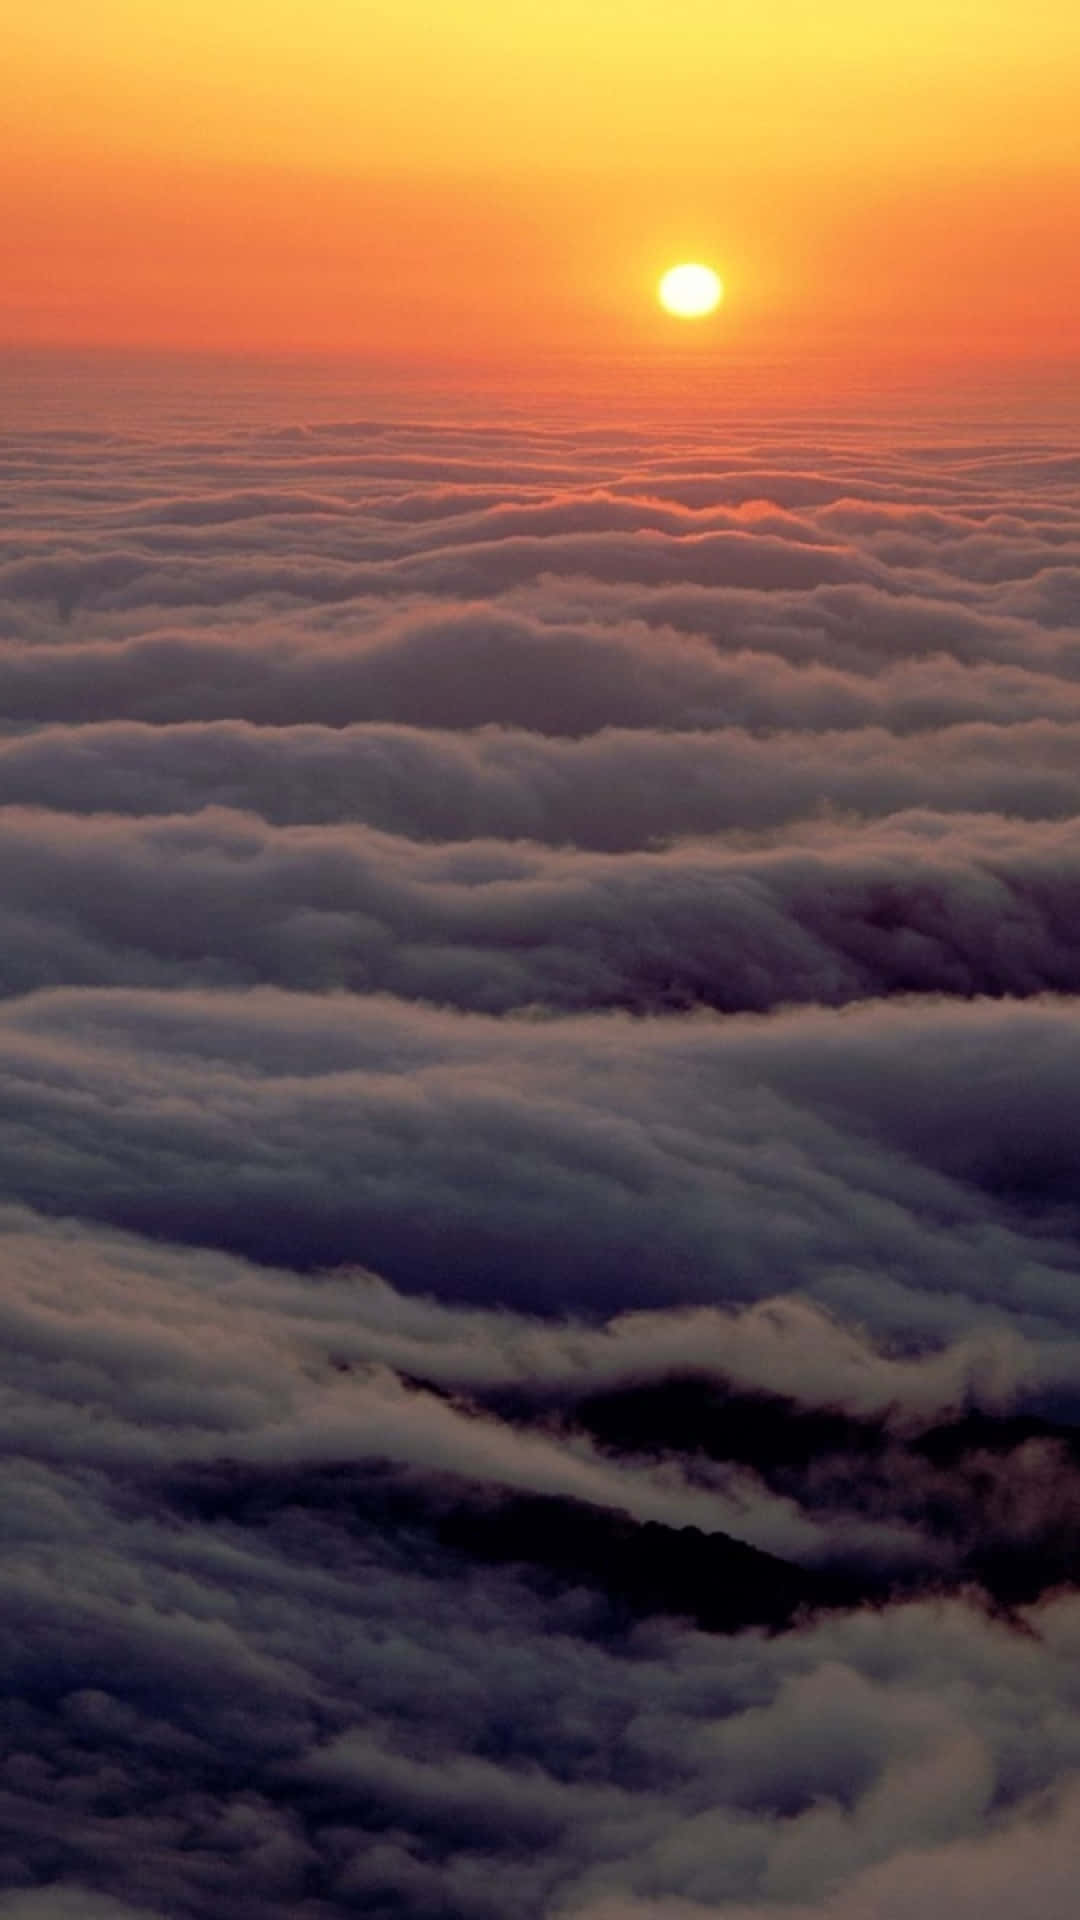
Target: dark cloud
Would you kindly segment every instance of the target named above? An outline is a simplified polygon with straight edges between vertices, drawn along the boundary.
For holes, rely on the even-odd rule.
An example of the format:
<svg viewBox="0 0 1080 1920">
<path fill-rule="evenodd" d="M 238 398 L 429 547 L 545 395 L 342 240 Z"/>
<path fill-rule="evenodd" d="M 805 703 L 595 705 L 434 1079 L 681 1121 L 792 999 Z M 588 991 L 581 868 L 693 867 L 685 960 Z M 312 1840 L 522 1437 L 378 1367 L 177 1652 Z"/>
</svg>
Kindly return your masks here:
<svg viewBox="0 0 1080 1920">
<path fill-rule="evenodd" d="M 829 662 L 788 661 L 780 647 L 720 646 L 699 634 L 651 627 L 635 615 L 611 624 L 581 620 L 546 624 L 527 612 L 468 602 L 463 606 L 422 607 L 378 621 L 368 608 L 356 615 L 354 635 L 265 624 L 241 630 L 168 629 L 107 642 L 90 636 L 73 645 L 48 639 L 0 648 L 0 696 L 11 721 L 20 725 L 127 719 L 159 724 L 241 718 L 261 725 L 342 725 L 366 721 L 455 729 L 502 725 L 573 740 L 605 728 L 708 730 L 736 726 L 758 731 L 886 729 L 901 736 L 974 722 L 997 726 L 1080 719 L 1080 686 L 1051 662 L 966 664 L 942 651 L 923 661 L 891 660 L 874 673 L 850 672 Z M 211 593 L 230 593 L 224 580 Z"/>
<path fill-rule="evenodd" d="M 883 728 L 819 734 L 610 729 L 572 740 L 494 726 L 464 732 L 379 725 L 261 727 L 230 721 L 154 725 L 108 722 L 34 728 L 0 739 L 0 804 L 44 807 L 70 813 L 168 814 L 225 806 L 256 813 L 279 826 L 357 822 L 417 840 L 521 839 L 619 852 L 689 836 L 756 831 L 806 819 L 875 819 L 910 809 L 1000 814 L 1029 819 L 1072 817 L 1080 805 L 1080 726 L 1053 721 L 943 728 L 898 738 Z"/>
<path fill-rule="evenodd" d="M 8 808 L 0 854 L 0 991 L 27 992 L 51 979 L 127 985 L 274 983 L 300 989 L 383 991 L 489 1013 L 531 1007 L 562 1011 L 617 1007 L 646 1012 L 699 1005 L 734 1012 L 807 1002 L 834 1005 L 902 992 L 1025 996 L 1080 987 L 1080 839 L 1074 822 L 1022 826 L 997 817 L 901 813 L 875 824 L 823 823 L 754 845 L 719 839 L 676 844 L 664 850 L 596 854 L 478 837 L 433 848 L 354 826 L 281 828 L 223 810 L 154 821 L 66 818 Z"/>
<path fill-rule="evenodd" d="M 0 1604 L 19 1666 L 9 1670 L 11 1745 L 0 1812 L 20 1872 L 72 1884 L 39 1910 L 64 1914 L 88 1876 L 140 1912 L 202 1911 L 225 1893 L 242 1913 L 333 1912 L 354 1903 L 494 1914 L 510 1889 L 518 1912 L 584 1911 L 607 1898 L 808 1899 L 898 1853 L 926 1851 L 929 1873 L 985 1833 L 1022 1846 L 1032 1803 L 1068 1771 L 1080 1743 L 1075 1600 L 1047 1597 L 1019 1628 L 956 1599 L 829 1612 L 774 1636 L 702 1634 L 686 1624 L 625 1617 L 628 1537 L 600 1509 L 546 1546 L 544 1510 L 518 1496 L 560 1474 L 579 1504 L 624 1497 L 652 1518 L 636 1545 L 637 1601 L 674 1586 L 679 1567 L 663 1531 L 712 1503 L 812 1554 L 815 1503 L 772 1502 L 753 1479 L 708 1487 L 690 1455 L 588 1454 L 575 1427 L 514 1428 L 394 1375 L 387 1355 L 449 1381 L 476 1367 L 581 1389 L 615 1366 L 660 1370 L 663 1325 L 546 1328 L 402 1298 L 356 1274 L 318 1282 L 11 1213 L 4 1219 L 7 1563 Z M 834 1351 L 857 1393 L 871 1380 L 922 1419 L 971 1372 L 970 1359 L 895 1364 L 811 1315 L 785 1329 L 783 1312 L 716 1317 L 709 1365 L 760 1368 L 770 1349 Z M 700 1533 L 675 1537 L 684 1556 L 723 1552 Z M 612 1566 L 561 1567 L 594 1540 Z M 710 1333 L 701 1321 L 681 1334 L 706 1362 Z M 493 1497 L 512 1497 L 501 1531 Z"/>
<path fill-rule="evenodd" d="M 398 1920 L 980 1920 L 1075 1911 L 1080 1529 L 1080 672 L 1076 458 L 1062 432 L 848 420 L 675 426 L 538 418 L 330 417 L 339 400 L 312 394 L 310 422 L 268 425 L 266 393 L 139 382 L 102 428 L 46 417 L 0 440 L 0 1193 L 0 1425 L 5 1551 L 0 1587 L 0 1914 L 18 1920 L 324 1920 L 351 1913 Z"/>
<path fill-rule="evenodd" d="M 49 1210 L 67 1209 L 167 1238 L 220 1245 L 306 1269 L 356 1260 L 424 1290 L 436 1261 L 441 1291 L 532 1308 L 615 1309 L 623 1302 L 748 1300 L 789 1285 L 856 1308 L 872 1325 L 921 1337 L 993 1314 L 1035 1326 L 1070 1323 L 1074 1291 L 1075 1108 L 1080 1097 L 1080 1030 L 1072 1003 L 868 1006 L 844 1016 L 807 1010 L 758 1021 L 464 1016 L 377 997 L 127 991 L 51 991 L 8 1002 L 0 1015 L 0 1060 L 11 1087 L 0 1129 L 0 1175 L 8 1194 Z"/>
</svg>

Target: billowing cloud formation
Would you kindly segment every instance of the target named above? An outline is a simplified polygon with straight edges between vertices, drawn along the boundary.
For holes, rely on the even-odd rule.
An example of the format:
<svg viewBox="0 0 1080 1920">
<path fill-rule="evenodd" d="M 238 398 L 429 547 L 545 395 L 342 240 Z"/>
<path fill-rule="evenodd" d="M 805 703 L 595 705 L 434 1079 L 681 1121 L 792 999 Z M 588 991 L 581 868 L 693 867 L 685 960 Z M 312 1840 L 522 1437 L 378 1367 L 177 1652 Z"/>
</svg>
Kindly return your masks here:
<svg viewBox="0 0 1080 1920">
<path fill-rule="evenodd" d="M 4 1513 L 0 1914 L 14 1920 L 324 1920 L 351 1913 L 407 1920 L 959 1920 L 1075 1910 L 1080 1648 L 1080 535 L 1075 456 L 1044 432 L 590 428 L 554 414 L 531 425 L 351 424 L 25 431 L 0 443 L 0 1072 L 0 1411 Z"/>
<path fill-rule="evenodd" d="M 1025 995 L 1080 986 L 1080 831 L 1074 821 L 1019 824 L 997 818 L 910 813 L 862 827 L 834 824 L 787 831 L 750 847 L 728 837 L 606 855 L 480 838 L 434 847 L 360 826 L 279 828 L 249 816 L 215 810 L 152 821 L 57 817 L 11 809 L 0 859 L 0 988 L 24 993 L 47 979 L 133 985 L 210 983 L 392 992 L 470 1010 L 710 1007 L 725 1011 L 762 1010 L 796 1002 L 833 1005 L 899 992 Z"/>
<path fill-rule="evenodd" d="M 626 1301 L 752 1300 L 785 1285 L 855 1302 L 874 1324 L 921 1337 L 978 1310 L 1070 1324 L 1076 1295 L 1075 1210 L 1080 1093 L 1080 1028 L 1071 1003 L 867 1006 L 844 1018 L 815 1010 L 762 1021 L 491 1020 L 376 998 L 293 996 L 264 989 L 242 995 L 58 991 L 12 1000 L 0 1014 L 0 1056 L 11 1089 L 0 1127 L 0 1172 L 7 1192 L 35 1206 L 71 1210 L 165 1238 L 211 1243 L 307 1269 L 363 1261 L 410 1288 L 426 1289 L 434 1262 L 445 1294 L 548 1310 L 614 1311 Z"/>
<path fill-rule="evenodd" d="M 370 724 L 266 727 L 223 721 L 156 725 L 118 722 L 32 728 L 0 739 L 0 794 L 3 804 L 48 807 L 65 813 L 190 814 L 215 805 L 239 809 L 278 826 L 351 823 L 424 841 L 503 837 L 618 852 L 696 835 L 766 829 L 802 821 L 874 819 L 906 810 L 1003 814 L 1033 820 L 1068 819 L 1080 804 L 1080 727 L 1055 721 L 949 727 L 899 738 L 880 728 L 817 734 L 726 729 L 690 731 L 605 729 L 573 740 L 499 726 L 453 731 Z"/>
</svg>

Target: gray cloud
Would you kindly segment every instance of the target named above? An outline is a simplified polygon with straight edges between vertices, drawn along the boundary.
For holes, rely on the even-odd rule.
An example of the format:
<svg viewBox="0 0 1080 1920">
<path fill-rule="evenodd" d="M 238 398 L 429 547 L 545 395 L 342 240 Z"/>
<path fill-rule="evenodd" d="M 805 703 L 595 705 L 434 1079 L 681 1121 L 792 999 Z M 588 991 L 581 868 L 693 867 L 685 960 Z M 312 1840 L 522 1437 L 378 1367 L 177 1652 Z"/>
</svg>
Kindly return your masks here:
<svg viewBox="0 0 1080 1920">
<path fill-rule="evenodd" d="M 574 740 L 493 726 L 463 732 L 381 725 L 258 727 L 240 721 L 164 724 L 111 722 L 35 728 L 0 740 L 0 804 L 48 807 L 60 812 L 146 814 L 197 812 L 213 804 L 251 811 L 280 826 L 358 822 L 420 840 L 525 839 L 618 852 L 686 836 L 759 830 L 834 814 L 869 820 L 916 807 L 946 812 L 990 812 L 1030 819 L 1071 817 L 1080 803 L 1080 726 L 1048 720 L 1017 724 L 956 726 L 897 737 L 883 728 L 808 735 L 789 731 L 757 735 L 738 728 L 691 732 L 610 729 Z"/>
<path fill-rule="evenodd" d="M 308 1267 L 356 1260 L 425 1290 L 433 1261 L 448 1293 L 533 1307 L 615 1308 L 622 1302 L 747 1300 L 789 1284 L 916 1335 L 968 1325 L 973 1308 L 1035 1325 L 1070 1321 L 1075 1288 L 1073 1108 L 1080 1097 L 1077 1024 L 1071 1003 L 870 1006 L 846 1016 L 810 1011 L 767 1020 L 482 1019 L 376 998 L 314 997 L 258 989 L 246 994 L 56 991 L 9 1002 L 0 1015 L 0 1061 L 12 1088 L 0 1128 L 0 1174 L 9 1193 L 30 1203 Z"/>
<path fill-rule="evenodd" d="M 1078 802 L 1080 521 L 1075 452 L 1057 429 L 860 421 L 586 424 L 555 407 L 530 419 L 331 417 L 340 402 L 282 373 L 281 425 L 254 384 L 223 401 L 195 370 L 166 387 L 127 373 L 104 427 L 61 417 L 80 382 L 0 442 L 0 1332 L 2 1913 L 14 1920 L 326 1920 L 357 1911 L 384 1920 L 950 1920 L 1075 1907 L 1080 1501 Z"/>
<path fill-rule="evenodd" d="M 0 989 L 29 992 L 49 979 L 123 985 L 276 983 L 292 988 L 384 991 L 492 1013 L 533 1006 L 569 1011 L 612 1006 L 648 1011 L 699 1005 L 741 1012 L 797 1002 L 836 1005 L 900 992 L 1031 995 L 1080 987 L 1080 842 L 1074 822 L 1021 826 L 997 817 L 900 813 L 879 824 L 824 823 L 752 846 L 722 840 L 603 855 L 476 838 L 433 849 L 357 827 L 277 828 L 225 811 L 159 821 L 79 820 L 7 809 L 0 857 Z"/>
</svg>

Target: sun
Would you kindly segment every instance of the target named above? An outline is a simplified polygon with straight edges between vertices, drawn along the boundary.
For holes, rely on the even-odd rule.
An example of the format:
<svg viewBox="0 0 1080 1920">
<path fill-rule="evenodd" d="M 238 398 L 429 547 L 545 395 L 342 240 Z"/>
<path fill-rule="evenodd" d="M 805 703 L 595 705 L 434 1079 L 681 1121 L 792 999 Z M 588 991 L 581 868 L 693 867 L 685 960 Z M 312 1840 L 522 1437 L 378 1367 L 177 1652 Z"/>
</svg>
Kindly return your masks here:
<svg viewBox="0 0 1080 1920">
<path fill-rule="evenodd" d="M 715 272 L 707 266 L 699 263 L 685 263 L 674 266 L 665 273 L 659 283 L 658 296 L 660 303 L 669 314 L 684 319 L 701 318 L 716 311 L 724 296 L 723 284 Z"/>
</svg>

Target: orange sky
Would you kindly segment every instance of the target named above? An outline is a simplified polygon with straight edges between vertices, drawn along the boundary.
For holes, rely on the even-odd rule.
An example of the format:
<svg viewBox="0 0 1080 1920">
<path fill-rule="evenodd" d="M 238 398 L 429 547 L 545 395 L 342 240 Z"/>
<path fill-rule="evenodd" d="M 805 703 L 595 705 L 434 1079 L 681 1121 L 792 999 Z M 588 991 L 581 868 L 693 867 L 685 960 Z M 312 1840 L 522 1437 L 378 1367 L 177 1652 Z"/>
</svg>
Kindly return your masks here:
<svg viewBox="0 0 1080 1920">
<path fill-rule="evenodd" d="M 1061 359 L 1079 348 L 1080 9 L 1073 0 L 611 0 L 178 0 L 167 7 L 144 0 L 8 0 L 5 33 L 7 160 L 0 190 L 0 337 L 13 341 L 122 343 L 266 349 L 321 346 L 450 359 L 651 351 L 910 358 L 992 355 Z M 684 257 L 710 260 L 729 285 L 723 316 L 691 328 L 658 313 L 652 287 L 662 268 Z"/>
</svg>

